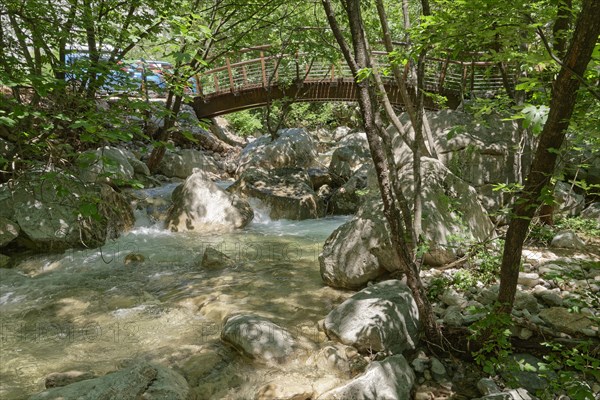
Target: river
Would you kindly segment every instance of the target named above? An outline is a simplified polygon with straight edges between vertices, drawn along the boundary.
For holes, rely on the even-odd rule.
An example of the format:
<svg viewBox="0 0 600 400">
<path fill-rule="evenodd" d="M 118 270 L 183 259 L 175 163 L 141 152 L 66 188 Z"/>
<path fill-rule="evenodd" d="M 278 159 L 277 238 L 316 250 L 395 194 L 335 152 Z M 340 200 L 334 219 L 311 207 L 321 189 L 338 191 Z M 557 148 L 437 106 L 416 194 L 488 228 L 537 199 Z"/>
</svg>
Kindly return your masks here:
<svg viewBox="0 0 600 400">
<path fill-rule="evenodd" d="M 333 217 L 304 221 L 270 220 L 264 210 L 257 207 L 255 220 L 243 230 L 220 235 L 196 232 L 173 233 L 151 224 L 143 214 L 139 214 L 135 228 L 99 249 L 71 250 L 59 255 L 42 254 L 25 258 L 14 269 L 0 269 L 0 399 L 21 399 L 44 389 L 44 378 L 51 373 L 71 370 L 88 371 L 102 375 L 141 359 L 158 362 L 174 368 L 185 375 L 192 385 L 201 386 L 195 395 L 199 398 L 247 398 L 273 376 L 273 367 L 258 366 L 234 354 L 219 341 L 223 318 L 232 313 L 253 313 L 264 316 L 315 343 L 325 339 L 317 330 L 317 322 L 351 293 L 325 287 L 319 275 L 318 255 L 324 242 L 331 232 L 351 217 Z M 215 247 L 236 261 L 235 267 L 218 270 L 205 270 L 199 264 L 206 246 Z M 145 261 L 128 263 L 125 258 L 132 253 L 141 254 Z M 294 373 L 303 370 L 301 361 L 287 371 L 278 373 Z M 173 190 L 171 185 L 162 191 Z"/>
</svg>

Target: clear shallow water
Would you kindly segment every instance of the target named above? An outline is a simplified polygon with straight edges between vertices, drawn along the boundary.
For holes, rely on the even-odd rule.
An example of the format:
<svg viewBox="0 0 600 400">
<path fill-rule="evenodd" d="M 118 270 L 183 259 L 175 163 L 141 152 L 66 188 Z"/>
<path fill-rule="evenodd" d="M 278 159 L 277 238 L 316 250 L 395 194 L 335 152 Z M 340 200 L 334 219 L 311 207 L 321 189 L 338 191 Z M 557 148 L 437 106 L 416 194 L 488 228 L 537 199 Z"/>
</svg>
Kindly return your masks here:
<svg viewBox="0 0 600 400">
<path fill-rule="evenodd" d="M 255 221 L 243 230 L 222 235 L 195 233 L 172 233 L 146 223 L 141 219 L 132 231 L 99 249 L 69 251 L 61 255 L 42 255 L 25 260 L 16 269 L 0 269 L 0 399 L 20 399 L 43 389 L 45 376 L 50 373 L 74 369 L 102 374 L 118 369 L 130 360 L 145 359 L 159 362 L 176 368 L 195 384 L 201 385 L 212 379 L 210 391 L 204 388 L 197 394 L 200 398 L 245 398 L 273 376 L 270 368 L 256 366 L 237 357 L 231 362 L 220 356 L 227 352 L 218 341 L 223 318 L 233 312 L 258 313 L 314 342 L 320 341 L 316 323 L 349 294 L 325 287 L 321 282 L 317 257 L 327 236 L 338 226 L 347 221 L 350 217 L 336 217 L 303 221 L 271 221 L 264 210 L 258 209 Z M 204 270 L 199 263 L 207 245 L 216 248 L 236 261 L 236 267 L 213 271 Z M 219 361 L 205 374 L 191 361 L 208 355 Z M 142 254 L 145 261 L 126 263 L 126 256 L 131 253 Z"/>
</svg>

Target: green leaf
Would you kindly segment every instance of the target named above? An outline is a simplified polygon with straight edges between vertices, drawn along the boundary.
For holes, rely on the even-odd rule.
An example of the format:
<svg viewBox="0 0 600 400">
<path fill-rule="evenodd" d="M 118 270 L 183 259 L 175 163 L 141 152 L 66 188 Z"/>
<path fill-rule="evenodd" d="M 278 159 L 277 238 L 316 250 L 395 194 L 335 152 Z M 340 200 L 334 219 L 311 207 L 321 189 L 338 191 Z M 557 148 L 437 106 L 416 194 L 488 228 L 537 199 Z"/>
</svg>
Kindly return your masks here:
<svg viewBox="0 0 600 400">
<path fill-rule="evenodd" d="M 539 134 L 542 130 L 545 123 L 548 117 L 549 108 L 544 105 L 537 107 L 533 105 L 527 105 L 522 111 L 525 120 L 524 123 L 524 128 L 531 128 L 534 134 Z"/>
</svg>

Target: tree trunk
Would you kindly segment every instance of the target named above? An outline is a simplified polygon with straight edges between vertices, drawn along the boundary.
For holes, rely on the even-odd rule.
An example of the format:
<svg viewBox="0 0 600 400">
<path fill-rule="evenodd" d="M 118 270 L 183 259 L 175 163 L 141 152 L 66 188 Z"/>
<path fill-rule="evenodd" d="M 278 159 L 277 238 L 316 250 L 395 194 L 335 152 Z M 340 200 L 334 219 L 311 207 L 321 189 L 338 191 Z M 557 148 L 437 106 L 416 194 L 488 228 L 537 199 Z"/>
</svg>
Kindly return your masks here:
<svg viewBox="0 0 600 400">
<path fill-rule="evenodd" d="M 406 274 L 407 283 L 413 294 L 427 338 L 437 344 L 441 344 L 441 334 L 432 309 L 428 300 L 417 269 L 410 256 L 410 252 L 404 239 L 405 233 L 401 223 L 402 217 L 396 205 L 396 201 L 390 179 L 390 174 L 396 171 L 390 171 L 378 132 L 382 127 L 376 124 L 376 114 L 379 108 L 376 94 L 367 79 L 357 83 L 359 105 L 363 114 L 364 124 L 370 151 L 375 167 L 379 186 L 384 206 L 384 215 L 390 227 L 390 237 L 398 265 L 399 270 Z M 372 68 L 369 62 L 368 47 L 362 26 L 362 20 L 360 6 L 360 0 L 346 0 L 344 3 L 349 22 L 354 50 L 354 58 L 350 53 L 350 49 L 345 40 L 337 22 L 329 0 L 322 0 L 331 29 L 343 52 L 347 62 L 355 76 L 359 69 Z"/>
<path fill-rule="evenodd" d="M 553 87 L 549 115 L 540 137 L 534 160 L 524 188 L 513 208 L 513 216 L 507 234 L 501 268 L 501 279 L 499 296 L 500 310 L 506 313 L 511 313 L 514 300 L 523 244 L 532 218 L 540 203 L 540 195 L 547 186 L 553 173 L 557 158 L 557 151 L 562 146 L 574 107 L 580 82 L 573 74 L 583 76 L 600 32 L 600 0 L 584 0 L 581 9 L 571 43 Z"/>
</svg>

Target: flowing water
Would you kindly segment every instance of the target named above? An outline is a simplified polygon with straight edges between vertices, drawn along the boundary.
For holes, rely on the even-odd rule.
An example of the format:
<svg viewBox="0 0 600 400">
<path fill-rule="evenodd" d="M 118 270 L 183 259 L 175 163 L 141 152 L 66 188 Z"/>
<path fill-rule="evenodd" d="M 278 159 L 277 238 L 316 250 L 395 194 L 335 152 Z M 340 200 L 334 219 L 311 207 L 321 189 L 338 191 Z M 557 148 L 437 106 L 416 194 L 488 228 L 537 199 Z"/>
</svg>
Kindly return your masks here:
<svg viewBox="0 0 600 400">
<path fill-rule="evenodd" d="M 151 360 L 171 366 L 184 374 L 192 386 L 202 386 L 195 395 L 199 398 L 246 398 L 273 374 L 272 367 L 257 366 L 233 354 L 218 341 L 223 318 L 232 313 L 254 313 L 264 316 L 313 342 L 323 340 L 315 324 L 350 294 L 323 286 L 319 273 L 318 255 L 327 236 L 349 217 L 338 217 L 301 221 L 272 221 L 258 208 L 255 221 L 243 230 L 221 235 L 197 232 L 173 233 L 151 224 L 141 214 L 133 230 L 100 249 L 68 251 L 61 255 L 39 255 L 25 259 L 14 269 L 0 269 L 0 399 L 19 399 L 44 389 L 44 377 L 51 373 L 72 370 L 91 371 L 98 376 L 118 369 L 132 360 Z M 215 247 L 236 261 L 235 267 L 218 270 L 205 270 L 199 265 L 206 246 Z M 127 262 L 130 253 L 141 254 L 145 260 Z M 174 187 L 162 188 L 163 194 Z"/>
</svg>

